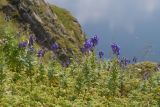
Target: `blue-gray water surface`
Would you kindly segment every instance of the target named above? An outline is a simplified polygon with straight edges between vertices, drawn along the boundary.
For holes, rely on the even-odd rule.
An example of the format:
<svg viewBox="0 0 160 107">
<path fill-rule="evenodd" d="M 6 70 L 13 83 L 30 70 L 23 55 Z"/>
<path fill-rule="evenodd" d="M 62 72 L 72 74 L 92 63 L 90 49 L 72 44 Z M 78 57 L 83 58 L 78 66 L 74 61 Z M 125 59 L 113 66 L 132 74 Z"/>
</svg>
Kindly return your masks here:
<svg viewBox="0 0 160 107">
<path fill-rule="evenodd" d="M 158 0 L 118 0 L 83 0 L 48 0 L 48 2 L 53 3 L 59 6 L 67 9 L 78 19 L 81 24 L 83 29 L 89 37 L 95 34 L 97 34 L 99 38 L 99 44 L 96 50 L 101 52 L 101 50 L 105 52 L 105 57 L 106 59 L 110 58 L 111 53 L 110 44 L 114 42 L 116 42 L 121 48 L 121 56 L 123 56 L 127 57 L 131 59 L 135 56 L 140 60 L 148 60 L 153 61 L 160 62 L 160 47 L 159 43 L 160 39 L 160 1 Z"/>
</svg>

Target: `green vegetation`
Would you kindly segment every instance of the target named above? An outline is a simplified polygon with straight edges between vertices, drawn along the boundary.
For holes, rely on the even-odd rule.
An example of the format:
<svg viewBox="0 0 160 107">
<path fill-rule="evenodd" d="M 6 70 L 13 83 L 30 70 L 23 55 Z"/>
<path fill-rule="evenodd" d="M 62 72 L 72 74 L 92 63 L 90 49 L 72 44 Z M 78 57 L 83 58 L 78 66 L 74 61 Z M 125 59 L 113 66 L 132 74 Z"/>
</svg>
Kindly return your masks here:
<svg viewBox="0 0 160 107">
<path fill-rule="evenodd" d="M 76 44 L 80 47 L 81 45 L 79 44 L 83 44 L 84 38 L 82 36 L 84 35 L 78 35 L 82 33 L 80 25 L 77 23 L 77 19 L 74 18 L 70 13 L 70 12 L 62 8 L 58 7 L 54 5 L 51 6 L 53 12 L 57 15 L 58 18 L 57 18 L 60 23 L 63 23 L 64 27 L 66 28 L 68 32 L 66 33 L 68 33 L 72 36 L 68 37 L 67 36 L 68 40 L 65 40 L 66 44 L 65 42 L 66 47 L 68 45 L 70 45 L 66 48 L 72 47 L 72 49 L 74 49 L 75 51 L 79 51 L 75 49 L 77 48 L 74 48 L 75 43 Z M 68 41 L 70 41 L 74 44 L 68 44 Z"/>
<path fill-rule="evenodd" d="M 59 21 L 62 23 L 63 23 L 64 27 L 69 31 L 71 32 L 69 33 L 74 33 L 75 36 L 76 34 L 76 39 L 80 40 L 81 43 L 83 43 L 83 39 L 82 41 L 83 38 L 77 35 L 81 34 L 82 30 L 81 32 L 80 26 L 77 22 L 76 24 L 77 20 L 77 19 L 74 18 L 70 13 L 70 12 L 62 8 L 52 5 L 51 7 L 52 7 L 53 12 L 55 12 L 57 16 Z"/>
<path fill-rule="evenodd" d="M 20 35 L 20 37 L 17 37 L 18 28 L 13 21 L 6 22 L 1 16 L 0 19 L 0 82 L 0 107 L 29 107 L 71 107 L 160 107 L 160 72 L 156 69 L 157 65 L 153 63 L 145 62 L 130 65 L 124 68 L 120 67 L 118 63 L 116 58 L 114 58 L 110 61 L 105 61 L 96 59 L 94 53 L 88 53 L 83 57 L 81 62 L 77 62 L 76 59 L 72 59 L 72 62 L 69 67 L 66 68 L 61 66 L 61 65 L 58 61 L 50 59 L 44 60 L 46 58 L 38 58 L 36 53 L 37 53 L 38 48 L 36 44 L 34 46 L 36 51 L 30 52 L 27 47 L 23 48 L 18 48 L 19 42 L 23 41 L 28 40 L 29 33 L 26 32 L 26 35 Z M 47 52 L 47 54 L 52 54 L 52 52 Z M 148 75 L 145 75 L 147 71 Z"/>
</svg>

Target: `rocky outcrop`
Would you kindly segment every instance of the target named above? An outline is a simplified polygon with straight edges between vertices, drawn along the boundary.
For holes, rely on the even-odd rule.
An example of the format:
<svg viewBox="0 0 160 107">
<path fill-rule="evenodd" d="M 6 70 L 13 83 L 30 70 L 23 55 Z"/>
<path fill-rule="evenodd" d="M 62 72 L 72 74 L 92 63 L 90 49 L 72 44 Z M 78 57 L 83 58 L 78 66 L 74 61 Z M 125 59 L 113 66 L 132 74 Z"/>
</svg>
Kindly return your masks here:
<svg viewBox="0 0 160 107">
<path fill-rule="evenodd" d="M 50 4 L 49 4 L 44 0 L 8 0 L 9 3 L 3 7 L 3 11 L 8 15 L 6 16 L 16 17 L 19 21 L 24 23 L 29 24 L 30 28 L 34 33 L 36 35 L 37 41 L 39 44 L 49 49 L 50 49 L 51 45 L 52 44 L 56 42 L 60 45 L 60 48 L 57 54 L 59 58 L 64 59 L 64 57 L 72 56 L 70 54 L 75 52 L 76 53 L 78 52 L 80 47 L 82 46 L 84 39 L 84 35 L 81 29 L 81 27 L 77 20 L 74 17 L 73 20 L 68 23 L 72 23 L 78 30 L 75 31 L 74 29 L 68 29 L 62 22 L 64 21 L 60 21 L 54 10 L 54 8 L 52 8 Z M 72 50 L 72 52 L 70 51 L 67 50 Z"/>
</svg>

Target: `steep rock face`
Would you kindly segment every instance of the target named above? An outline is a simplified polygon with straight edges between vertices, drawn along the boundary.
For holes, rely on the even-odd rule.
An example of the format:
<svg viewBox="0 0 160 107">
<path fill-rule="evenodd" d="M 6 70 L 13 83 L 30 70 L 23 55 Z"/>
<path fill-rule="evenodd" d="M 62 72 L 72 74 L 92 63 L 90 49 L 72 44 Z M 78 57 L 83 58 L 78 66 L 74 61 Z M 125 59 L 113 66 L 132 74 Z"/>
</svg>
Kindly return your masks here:
<svg viewBox="0 0 160 107">
<path fill-rule="evenodd" d="M 48 4 L 45 0 L 8 0 L 8 1 L 7 5 L 4 5 L 3 8 L 4 13 L 6 13 L 6 15 L 15 18 L 21 22 L 26 23 L 24 24 L 29 24 L 30 28 L 36 36 L 37 40 L 37 41 L 40 45 L 49 49 L 50 49 L 51 45 L 51 44 L 55 43 L 55 42 L 59 44 L 60 48 L 58 52 L 57 51 L 57 56 L 61 59 L 66 59 L 64 58 L 72 56 L 73 53 L 80 53 L 79 50 L 79 49 L 83 44 L 85 37 L 81 29 L 81 27 L 77 20 L 73 17 L 66 11 L 65 11 L 62 9 L 53 5 L 52 6 Z M 69 20 L 62 20 L 64 19 L 71 19 Z"/>
</svg>

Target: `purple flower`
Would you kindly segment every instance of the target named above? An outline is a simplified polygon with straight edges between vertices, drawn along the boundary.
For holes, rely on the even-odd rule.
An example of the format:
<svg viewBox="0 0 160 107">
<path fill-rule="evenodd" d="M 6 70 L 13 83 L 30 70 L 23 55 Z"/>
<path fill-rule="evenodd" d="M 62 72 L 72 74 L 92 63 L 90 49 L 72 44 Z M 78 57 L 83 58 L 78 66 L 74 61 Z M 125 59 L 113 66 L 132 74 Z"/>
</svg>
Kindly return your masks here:
<svg viewBox="0 0 160 107">
<path fill-rule="evenodd" d="M 134 64 L 135 63 L 137 62 L 137 58 L 135 56 L 133 59 Z"/>
<path fill-rule="evenodd" d="M 88 51 L 92 49 L 93 44 L 91 40 L 89 39 L 90 40 L 86 40 L 84 44 L 85 51 L 86 50 Z"/>
<path fill-rule="evenodd" d="M 102 58 L 104 56 L 104 52 L 100 51 L 99 53 L 99 57 Z"/>
<path fill-rule="evenodd" d="M 57 43 L 54 43 L 53 45 L 52 43 L 51 50 L 56 51 L 59 47 Z"/>
<path fill-rule="evenodd" d="M 33 35 L 31 35 L 29 39 L 29 46 L 33 46 L 34 40 L 35 42 Z"/>
<path fill-rule="evenodd" d="M 113 53 L 114 54 L 118 56 L 119 54 L 120 56 L 120 48 L 117 44 L 113 43 L 111 46 Z"/>
<path fill-rule="evenodd" d="M 98 38 L 96 34 L 95 36 L 89 39 L 88 39 L 84 42 L 84 46 L 80 49 L 82 53 L 88 52 L 92 50 L 98 43 Z"/>
<path fill-rule="evenodd" d="M 96 34 L 95 36 L 91 38 L 91 41 L 94 48 L 98 43 L 98 38 Z"/>
<path fill-rule="evenodd" d="M 120 61 L 120 65 L 122 66 L 126 66 L 130 63 L 130 59 L 129 61 L 128 59 L 123 57 Z"/>
<path fill-rule="evenodd" d="M 37 56 L 40 57 L 44 57 L 45 51 L 41 49 L 40 51 L 39 49 Z"/>
<path fill-rule="evenodd" d="M 26 42 L 22 42 L 20 43 L 19 44 L 19 48 L 25 48 L 26 47 L 28 43 Z"/>
</svg>

